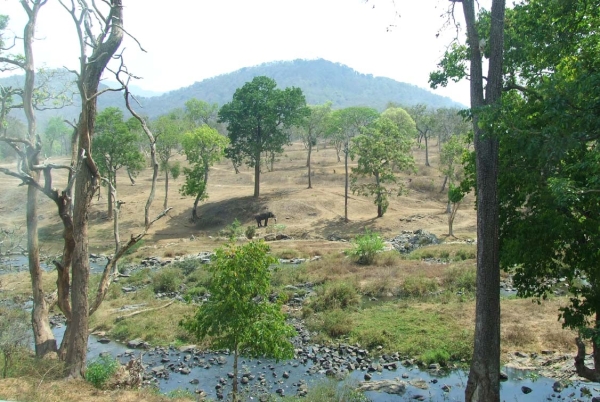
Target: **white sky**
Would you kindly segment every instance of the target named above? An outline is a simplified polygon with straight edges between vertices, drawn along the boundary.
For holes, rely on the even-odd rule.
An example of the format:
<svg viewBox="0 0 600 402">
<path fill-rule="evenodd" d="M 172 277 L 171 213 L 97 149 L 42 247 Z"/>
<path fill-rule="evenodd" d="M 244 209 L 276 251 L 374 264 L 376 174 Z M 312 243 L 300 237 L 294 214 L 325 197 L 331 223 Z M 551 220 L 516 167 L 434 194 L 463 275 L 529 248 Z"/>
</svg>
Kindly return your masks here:
<svg viewBox="0 0 600 402">
<path fill-rule="evenodd" d="M 429 89 L 428 78 L 456 33 L 453 26 L 444 30 L 436 37 L 445 20 L 441 16 L 449 5 L 447 0 L 324 0 L 124 0 L 124 25 L 128 33 L 136 37 L 148 53 L 143 53 L 131 38 L 125 41 L 125 57 L 129 71 L 144 78 L 135 84 L 147 90 L 166 91 L 177 89 L 214 76 L 271 61 L 320 58 L 344 64 L 362 73 L 387 77 Z M 72 21 L 56 0 L 49 0 L 40 12 L 34 52 L 37 66 L 78 68 L 77 43 Z M 9 28 L 20 36 L 27 17 L 17 0 L 0 0 L 0 13 L 11 17 Z M 434 91 L 466 105 L 470 104 L 468 83 L 464 82 Z M 462 18 L 462 10 L 459 3 L 456 15 Z"/>
</svg>

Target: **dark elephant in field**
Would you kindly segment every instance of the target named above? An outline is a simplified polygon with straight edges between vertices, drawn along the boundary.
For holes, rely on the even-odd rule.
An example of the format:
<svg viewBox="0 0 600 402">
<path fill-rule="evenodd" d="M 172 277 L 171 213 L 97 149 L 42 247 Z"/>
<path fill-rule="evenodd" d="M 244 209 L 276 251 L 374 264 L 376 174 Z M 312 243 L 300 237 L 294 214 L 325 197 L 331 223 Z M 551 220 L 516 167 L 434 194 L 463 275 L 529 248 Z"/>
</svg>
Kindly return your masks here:
<svg viewBox="0 0 600 402">
<path fill-rule="evenodd" d="M 271 212 L 266 212 L 255 216 L 255 218 L 257 222 L 258 227 L 265 226 L 265 228 L 268 224 L 268 220 L 269 218 L 273 218 L 276 224 L 277 220 L 276 215 Z M 263 219 L 264 221 L 264 226 L 262 223 Z"/>
</svg>

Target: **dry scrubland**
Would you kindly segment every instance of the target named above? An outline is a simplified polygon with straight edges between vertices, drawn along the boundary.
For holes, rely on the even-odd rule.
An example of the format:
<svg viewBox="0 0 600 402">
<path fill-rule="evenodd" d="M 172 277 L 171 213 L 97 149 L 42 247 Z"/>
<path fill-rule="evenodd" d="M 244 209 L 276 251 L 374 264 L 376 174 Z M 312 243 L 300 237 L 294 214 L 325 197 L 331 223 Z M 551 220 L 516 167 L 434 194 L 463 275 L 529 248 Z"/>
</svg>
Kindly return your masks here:
<svg viewBox="0 0 600 402">
<path fill-rule="evenodd" d="M 297 266 L 284 266 L 274 277 L 274 284 L 282 293 L 285 285 L 310 281 L 317 285 L 317 301 L 305 304 L 303 311 L 289 309 L 291 314 L 306 317 L 308 326 L 317 332 L 316 341 L 328 341 L 334 336 L 371 347 L 383 346 L 384 350 L 398 350 L 426 361 L 468 359 L 471 347 L 474 310 L 475 247 L 459 241 L 474 238 L 476 218 L 471 194 L 463 203 L 454 223 L 455 238 L 447 237 L 447 217 L 445 213 L 445 194 L 439 193 L 443 179 L 437 168 L 438 152 L 436 145 L 430 148 L 431 167 L 424 166 L 424 149 L 414 148 L 418 173 L 401 175 L 409 191 L 406 195 L 392 199 L 385 217 L 376 219 L 376 208 L 371 199 L 350 195 L 348 207 L 349 223 L 344 223 L 344 167 L 330 147 L 313 152 L 313 189 L 307 189 L 306 151 L 301 144 L 292 144 L 277 161 L 273 172 L 265 171 L 261 176 L 261 197 L 253 199 L 253 170 L 243 167 L 238 175 L 227 160 L 212 168 L 208 189 L 209 199 L 199 207 L 200 222 L 190 223 L 192 198 L 179 195 L 178 190 L 184 179 L 171 180 L 169 204 L 173 209 L 167 217 L 157 222 L 138 250 L 126 258 L 133 263 L 147 256 L 170 257 L 212 250 L 226 242 L 221 232 L 238 219 L 243 228 L 255 224 L 254 215 L 265 210 L 273 211 L 278 217 L 278 227 L 258 228 L 258 238 L 275 229 L 294 238 L 270 243 L 273 254 L 284 258 L 321 256 L 321 260 Z M 143 314 L 117 322 L 121 306 L 144 303 L 144 308 L 163 307 L 167 301 L 154 299 L 159 273 L 144 270 L 112 287 L 103 306 L 91 319 L 92 328 L 122 339 L 140 337 L 157 344 L 194 342 L 176 325 L 181 316 L 192 312 L 193 306 L 176 303 L 154 313 Z M 557 319 L 558 309 L 567 300 L 555 297 L 541 303 L 506 297 L 502 302 L 502 348 L 505 362 L 515 351 L 536 352 L 552 350 L 562 353 L 574 353 L 574 333 L 562 329 Z M 351 239 L 368 229 L 390 239 L 404 230 L 424 229 L 437 235 L 445 244 L 422 248 L 408 256 L 401 256 L 395 251 L 381 253 L 372 266 L 357 265 L 342 253 L 351 243 L 326 240 L 332 233 L 341 238 Z M 148 168 L 139 175 L 136 186 L 131 186 L 125 174 L 121 173 L 118 198 L 124 200 L 121 216 L 121 237 L 125 239 L 142 229 L 144 207 L 150 184 L 150 172 Z M 114 399 L 116 395 L 84 387 L 80 398 L 68 397 L 66 388 L 41 381 L 34 374 L 34 380 L 7 380 L 0 382 L 0 395 L 13 398 L 22 392 L 36 400 L 84 400 L 84 394 L 95 400 Z M 25 191 L 12 177 L 0 176 L 0 227 L 23 225 Z M 101 200 L 95 199 L 90 218 L 90 252 L 110 253 L 112 249 L 112 223 L 106 219 L 106 193 L 103 189 Z M 52 204 L 41 195 L 40 236 L 44 254 L 60 252 L 61 226 Z M 31 284 L 26 274 L 3 275 L 3 293 L 8 296 L 25 298 Z M 200 292 L 205 275 L 200 271 L 187 276 L 166 267 L 164 275 L 169 273 L 188 289 Z M 320 307 L 334 291 L 345 295 L 353 303 L 344 310 L 321 311 Z M 161 211 L 165 182 L 160 178 L 153 207 L 154 216 Z M 129 283 L 147 284 L 143 291 L 124 295 L 120 287 Z M 120 398 L 159 400 L 159 396 L 134 394 Z M 45 278 L 49 290 L 56 274 L 48 273 Z M 369 297 L 380 299 L 375 303 L 363 302 Z M 442 259 L 444 263 L 431 263 L 431 257 Z"/>
</svg>

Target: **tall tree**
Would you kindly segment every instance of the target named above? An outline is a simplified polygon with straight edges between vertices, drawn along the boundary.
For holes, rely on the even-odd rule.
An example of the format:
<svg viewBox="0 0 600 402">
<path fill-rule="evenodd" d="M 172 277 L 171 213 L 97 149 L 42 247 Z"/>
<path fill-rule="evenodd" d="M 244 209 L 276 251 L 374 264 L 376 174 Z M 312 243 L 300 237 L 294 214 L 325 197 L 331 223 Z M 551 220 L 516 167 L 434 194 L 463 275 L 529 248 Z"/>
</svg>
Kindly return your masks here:
<svg viewBox="0 0 600 402">
<path fill-rule="evenodd" d="M 307 158 L 308 182 L 308 189 L 312 188 L 311 177 L 311 157 L 313 146 L 316 145 L 319 138 L 324 137 L 328 129 L 329 119 L 331 115 L 331 102 L 328 102 L 322 105 L 309 106 L 310 114 L 302 121 L 300 134 L 305 147 L 308 151 Z"/>
<path fill-rule="evenodd" d="M 184 152 L 191 167 L 184 167 L 183 171 L 186 177 L 186 181 L 180 190 L 183 195 L 195 196 L 195 199 L 192 210 L 192 221 L 198 220 L 197 210 L 198 202 L 208 197 L 207 188 L 210 167 L 221 159 L 224 155 L 225 150 L 228 144 L 228 139 L 220 134 L 214 129 L 206 125 L 202 125 L 191 132 L 184 134 L 182 142 Z"/>
<path fill-rule="evenodd" d="M 351 187 L 353 192 L 362 195 L 375 197 L 374 203 L 377 207 L 377 217 L 382 217 L 386 211 L 389 204 L 388 197 L 392 194 L 400 195 L 405 188 L 400 182 L 399 184 L 393 168 L 401 170 L 414 169 L 414 159 L 412 155 L 412 146 L 416 132 L 414 122 L 404 110 L 405 117 L 402 125 L 387 117 L 380 117 L 372 124 L 364 129 L 362 134 L 352 139 L 350 149 L 350 155 L 352 159 L 358 156 L 358 166 L 352 169 L 352 180 Z M 372 177 L 375 182 L 365 182 L 359 179 L 363 177 Z"/>
<path fill-rule="evenodd" d="M 17 171 L 13 172 L 3 168 L 2 172 L 21 178 L 27 185 L 27 204 L 26 211 L 27 233 L 27 249 L 33 296 L 32 323 L 36 354 L 40 358 L 51 352 L 56 352 L 57 346 L 49 324 L 48 313 L 50 306 L 45 297 L 42 282 L 42 273 L 39 256 L 38 225 L 38 192 L 40 176 L 40 163 L 41 141 L 37 133 L 37 123 L 35 114 L 36 102 L 34 95 L 36 74 L 34 62 L 33 44 L 38 14 L 41 8 L 46 4 L 46 0 L 40 0 L 28 1 L 22 0 L 21 4 L 28 17 L 23 34 L 23 55 L 0 55 L 1 70 L 21 69 L 25 74 L 24 88 L 1 88 L 0 123 L 4 125 L 7 114 L 14 107 L 13 96 L 19 96 L 22 101 L 20 106 L 24 111 L 27 121 L 27 135 L 25 139 L 19 139 L 11 136 L 4 132 L 1 139 L 18 154 Z M 4 53 L 6 49 L 3 42 L 2 35 L 8 21 L 8 16 L 0 16 L 0 51 Z"/>
<path fill-rule="evenodd" d="M 123 114 L 120 109 L 114 107 L 110 107 L 105 109 L 96 116 L 96 134 L 93 139 L 93 144 L 94 152 L 98 155 L 96 159 L 100 175 L 106 176 L 108 184 L 117 190 L 117 172 L 122 168 L 126 168 L 129 174 L 135 176 L 144 166 L 144 160 L 143 156 L 139 150 L 138 143 L 139 137 L 137 133 L 130 130 L 123 120 Z M 113 192 L 109 187 L 108 196 L 108 218 L 113 219 Z"/>
<path fill-rule="evenodd" d="M 205 101 L 193 98 L 185 102 L 184 115 L 191 128 L 199 127 L 203 125 L 207 125 L 213 128 L 217 128 L 217 123 L 219 107 L 217 103 L 213 103 L 211 104 Z"/>
<path fill-rule="evenodd" d="M 418 133 L 418 143 L 421 144 L 421 141 L 424 141 L 425 149 L 425 166 L 430 166 L 429 159 L 429 140 L 434 131 L 436 120 L 434 116 L 435 112 L 427 109 L 427 105 L 423 104 L 418 104 L 407 109 L 407 110 L 415 122 Z"/>
<path fill-rule="evenodd" d="M 69 147 L 72 130 L 64 121 L 61 117 L 55 116 L 48 121 L 44 132 L 44 136 L 43 140 L 44 144 L 44 151 L 47 156 L 57 155 L 66 155 L 69 151 Z"/>
<path fill-rule="evenodd" d="M 163 209 L 168 209 L 169 177 L 176 179 L 179 175 L 180 166 L 178 162 L 173 162 L 172 159 L 180 150 L 182 138 L 187 126 L 183 119 L 183 114 L 176 111 L 174 111 L 166 115 L 161 116 L 152 123 L 153 130 L 156 136 L 156 142 L 157 154 L 159 161 L 160 169 L 165 175 L 165 195 L 163 205 Z"/>
<path fill-rule="evenodd" d="M 276 88 L 276 83 L 273 79 L 263 76 L 258 76 L 235 91 L 232 101 L 224 105 L 218 113 L 219 122 L 226 123 L 230 142 L 225 154 L 234 160 L 245 161 L 248 166 L 254 167 L 255 175 L 254 197 L 259 198 L 260 191 L 261 155 L 265 153 L 282 153 L 284 145 L 290 142 L 285 129 L 294 125 L 298 125 L 308 113 L 304 96 L 300 88 L 293 87 L 281 90 Z"/>
<path fill-rule="evenodd" d="M 505 0 L 492 0 L 491 14 L 491 24 L 485 37 L 477 25 L 474 0 L 452 0 L 452 11 L 457 2 L 461 2 L 467 30 L 467 47 L 458 47 L 460 53 L 468 54 L 471 108 L 475 144 L 477 200 L 477 274 L 476 315 L 474 349 L 464 400 L 471 402 L 480 401 L 495 402 L 500 400 L 499 372 L 500 368 L 500 278 L 498 231 L 499 227 L 498 178 L 498 165 L 499 143 L 498 138 L 490 134 L 490 127 L 483 124 L 482 117 L 499 106 L 503 85 L 503 61 Z M 439 66 L 443 70 L 431 74 L 430 79 L 432 87 L 446 84 L 449 79 L 458 80 L 468 76 L 461 58 L 453 57 L 461 63 L 452 63 L 452 57 L 456 55 L 448 51 Z M 484 87 L 483 64 L 484 51 L 488 61 L 488 70 Z"/>
<path fill-rule="evenodd" d="M 77 84 L 82 105 L 77 128 L 78 146 L 80 150 L 78 163 L 81 167 L 78 172 L 75 187 L 75 204 L 73 212 L 73 235 L 74 245 L 72 257 L 71 305 L 73 312 L 71 320 L 66 357 L 69 377 L 79 378 L 84 376 L 86 367 L 89 313 L 88 295 L 90 270 L 88 244 L 88 224 L 91 201 L 100 178 L 97 166 L 93 158 L 92 147 L 92 140 L 95 130 L 95 122 L 99 83 L 103 72 L 121 44 L 123 37 L 123 11 L 122 0 L 113 0 L 109 3 L 102 3 L 103 10 L 98 9 L 95 1 L 91 8 L 86 0 L 79 0 L 76 5 L 74 0 L 58 0 L 72 18 L 80 45 L 80 63 Z M 92 27 L 97 27 L 98 31 L 92 31 Z"/>
<path fill-rule="evenodd" d="M 350 143 L 351 139 L 359 135 L 362 130 L 374 121 L 380 115 L 375 109 L 366 107 L 348 107 L 348 108 L 336 110 L 332 114 L 329 128 L 330 136 L 337 138 L 342 148 L 344 155 L 345 177 L 345 195 L 344 216 L 345 222 L 349 222 L 348 215 L 349 170 L 348 167 L 348 161 L 350 149 Z"/>
</svg>

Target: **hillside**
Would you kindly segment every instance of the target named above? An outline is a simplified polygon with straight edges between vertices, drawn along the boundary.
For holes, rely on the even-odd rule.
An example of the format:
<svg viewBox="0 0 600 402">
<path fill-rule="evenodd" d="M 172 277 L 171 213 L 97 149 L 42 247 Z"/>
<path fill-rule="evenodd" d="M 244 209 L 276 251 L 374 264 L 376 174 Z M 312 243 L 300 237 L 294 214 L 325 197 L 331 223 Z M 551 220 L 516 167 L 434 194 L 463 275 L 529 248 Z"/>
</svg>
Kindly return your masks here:
<svg viewBox="0 0 600 402">
<path fill-rule="evenodd" d="M 242 86 L 256 76 L 264 75 L 275 79 L 279 87 L 297 86 L 302 89 L 309 104 L 321 104 L 327 101 L 332 101 L 335 109 L 351 106 L 370 106 L 382 111 L 388 102 L 394 102 L 401 105 L 426 104 L 434 108 L 443 107 L 462 107 L 463 105 L 413 85 L 400 82 L 388 78 L 362 74 L 347 66 L 321 59 L 317 60 L 298 60 L 267 63 L 252 67 L 243 68 L 234 72 L 203 80 L 187 87 L 174 90 L 160 96 L 150 97 L 139 96 L 138 100 L 142 106 L 139 111 L 152 119 L 173 109 L 183 107 L 187 99 L 196 98 L 221 105 L 230 101 L 236 89 Z M 71 121 L 76 120 L 79 108 L 76 104 L 57 110 L 47 110 L 38 112 L 39 126 L 43 129 L 47 121 L 54 116 L 60 116 Z M 113 106 L 125 109 L 122 93 L 107 92 L 98 97 L 98 110 Z M 10 85 L 19 86 L 23 76 L 13 76 L 0 79 L 0 85 L 5 86 Z M 14 116 L 24 121 L 24 115 L 19 112 L 14 112 Z M 133 93 L 138 95 L 143 93 L 141 89 L 136 92 L 134 88 Z M 56 82 L 54 86 L 59 87 L 62 82 Z"/>
</svg>

